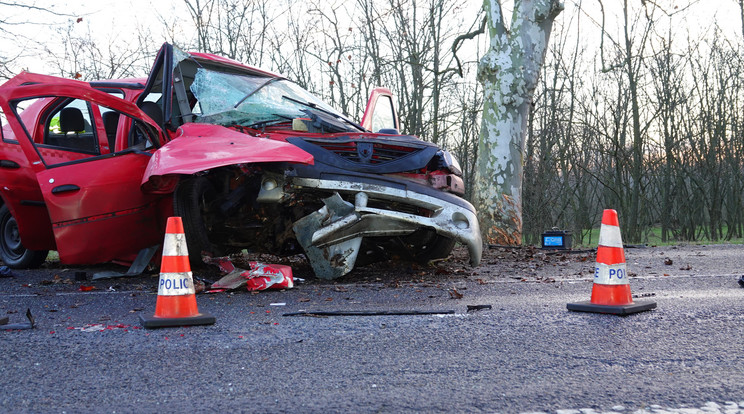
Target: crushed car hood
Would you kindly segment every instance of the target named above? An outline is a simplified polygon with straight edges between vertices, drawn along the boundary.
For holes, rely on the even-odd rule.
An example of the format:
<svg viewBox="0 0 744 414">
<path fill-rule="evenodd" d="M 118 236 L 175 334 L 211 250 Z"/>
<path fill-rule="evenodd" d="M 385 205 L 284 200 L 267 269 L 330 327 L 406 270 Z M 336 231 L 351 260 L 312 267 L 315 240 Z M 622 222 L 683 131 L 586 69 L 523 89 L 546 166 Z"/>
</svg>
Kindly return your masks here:
<svg viewBox="0 0 744 414">
<path fill-rule="evenodd" d="M 305 164 L 313 164 L 313 156 L 305 151 L 289 143 L 265 138 L 257 138 L 217 125 L 191 123 L 181 126 L 178 136 L 153 153 L 142 180 L 143 185 L 153 176 L 163 176 L 169 174 L 190 174 L 223 166 L 247 163 L 290 162 Z"/>
</svg>

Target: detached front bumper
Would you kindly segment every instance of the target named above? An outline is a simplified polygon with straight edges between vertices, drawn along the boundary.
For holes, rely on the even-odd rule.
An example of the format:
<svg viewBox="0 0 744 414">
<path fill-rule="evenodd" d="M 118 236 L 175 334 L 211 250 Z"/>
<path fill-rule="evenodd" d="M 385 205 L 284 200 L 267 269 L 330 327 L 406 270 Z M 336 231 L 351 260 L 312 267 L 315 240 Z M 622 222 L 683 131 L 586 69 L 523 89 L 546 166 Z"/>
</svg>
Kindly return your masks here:
<svg viewBox="0 0 744 414">
<path fill-rule="evenodd" d="M 296 177 L 287 177 L 287 183 L 292 192 L 321 191 L 334 194 L 323 200 L 326 206 L 295 222 L 293 229 L 298 240 L 307 254 L 317 276 L 326 279 L 338 278 L 353 269 L 363 237 L 385 237 L 409 235 L 420 229 L 430 229 L 443 236 L 454 239 L 468 248 L 471 266 L 476 266 L 480 263 L 482 252 L 482 241 L 474 207 L 464 200 L 457 198 L 457 203 L 412 190 L 404 185 L 390 186 L 370 183 Z M 394 206 L 406 206 L 406 212 L 380 207 L 388 204 Z M 267 192 L 259 195 L 259 200 L 272 196 Z M 341 194 L 353 199 L 353 204 L 343 199 Z M 426 211 L 426 215 L 410 213 L 417 210 Z M 378 207 L 369 207 L 370 203 Z M 270 185 L 261 188 L 274 187 Z"/>
</svg>

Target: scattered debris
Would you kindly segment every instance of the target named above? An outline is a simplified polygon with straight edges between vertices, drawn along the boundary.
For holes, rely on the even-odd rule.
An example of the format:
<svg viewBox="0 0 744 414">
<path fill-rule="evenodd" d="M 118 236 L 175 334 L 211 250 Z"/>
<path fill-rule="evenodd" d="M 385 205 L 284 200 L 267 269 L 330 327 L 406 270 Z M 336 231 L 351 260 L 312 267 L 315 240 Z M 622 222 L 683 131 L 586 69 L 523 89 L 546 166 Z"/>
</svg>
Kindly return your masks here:
<svg viewBox="0 0 744 414">
<path fill-rule="evenodd" d="M 744 275 L 742 275 L 738 280 L 738 284 L 742 287 L 744 287 Z"/>
<path fill-rule="evenodd" d="M 64 284 L 73 284 L 73 281 L 70 279 L 64 279 L 60 276 L 59 275 L 55 275 L 52 280 L 43 280 L 38 283 L 41 285 Z"/>
<path fill-rule="evenodd" d="M 687 271 L 692 270 L 692 266 L 688 264 L 687 265 L 680 268 L 680 270 L 685 270 Z"/>
<path fill-rule="evenodd" d="M 656 293 L 644 293 L 642 294 L 636 294 L 632 295 L 632 298 L 640 298 L 651 297 L 655 297 L 656 295 Z"/>
<path fill-rule="evenodd" d="M 81 285 L 78 290 L 82 292 L 87 292 L 92 291 L 98 289 L 94 286 Z"/>
<path fill-rule="evenodd" d="M 257 291 L 269 289 L 280 289 L 291 288 L 294 286 L 292 274 L 292 270 L 289 266 L 283 265 L 272 265 L 255 262 L 250 262 L 251 270 L 243 273 L 247 280 L 247 289 L 250 291 Z"/>
<path fill-rule="evenodd" d="M 202 261 L 207 264 L 212 264 L 217 266 L 223 274 L 227 274 L 231 273 L 237 269 L 232 262 L 229 257 L 213 257 L 207 254 L 202 253 Z"/>
<path fill-rule="evenodd" d="M 279 289 L 292 288 L 294 284 L 291 267 L 284 265 L 266 264 L 253 261 L 249 262 L 250 270 L 247 270 L 235 267 L 229 259 L 225 257 L 214 258 L 204 257 L 205 263 L 215 264 L 224 272 L 228 273 L 219 280 L 211 285 L 210 294 L 222 289 L 231 290 L 236 289 L 245 285 L 248 291 L 259 291 L 269 289 Z"/>
<path fill-rule="evenodd" d="M 455 310 L 431 311 L 407 310 L 394 310 L 390 311 L 303 311 L 283 314 L 283 316 L 362 316 L 395 316 L 418 315 L 432 315 L 455 314 Z"/>
<path fill-rule="evenodd" d="M 1 324 L 0 325 L 0 329 L 7 330 L 22 330 L 33 329 L 35 326 L 35 321 L 29 309 L 27 309 L 26 316 L 29 322 L 18 323 L 10 324 L 7 323 L 10 318 L 4 318 L 0 322 L 6 322 Z"/>
<path fill-rule="evenodd" d="M 666 265 L 671 265 L 673 264 L 673 260 L 670 258 L 665 258 L 664 263 Z"/>
<path fill-rule="evenodd" d="M 270 303 L 269 307 L 270 306 L 286 306 L 286 303 Z"/>
<path fill-rule="evenodd" d="M 448 291 L 451 299 L 461 299 L 465 296 L 463 294 L 459 292 L 454 288 L 453 288 Z"/>
<path fill-rule="evenodd" d="M 81 327 L 68 327 L 67 330 L 78 330 L 82 332 L 100 332 L 108 330 L 117 330 L 121 329 L 126 332 L 130 329 L 140 329 L 140 327 L 136 326 L 121 324 L 111 325 L 99 324 L 87 324 Z"/>
<path fill-rule="evenodd" d="M 477 311 L 479 310 L 492 309 L 492 305 L 467 305 L 467 312 Z"/>
<path fill-rule="evenodd" d="M 160 247 L 160 245 L 154 245 L 140 250 L 137 256 L 126 273 L 122 273 L 113 271 L 106 271 L 95 273 L 92 278 L 92 280 L 139 276 L 146 270 L 155 254 Z"/>
<path fill-rule="evenodd" d="M 247 282 L 246 278 L 242 275 L 245 271 L 244 269 L 234 268 L 235 269 L 224 276 L 216 282 L 211 285 L 210 293 L 217 291 L 231 290 L 236 289 L 246 284 Z"/>
<path fill-rule="evenodd" d="M 201 280 L 193 278 L 192 280 L 194 287 L 195 293 L 197 294 L 205 291 L 206 287 L 205 283 Z"/>
</svg>

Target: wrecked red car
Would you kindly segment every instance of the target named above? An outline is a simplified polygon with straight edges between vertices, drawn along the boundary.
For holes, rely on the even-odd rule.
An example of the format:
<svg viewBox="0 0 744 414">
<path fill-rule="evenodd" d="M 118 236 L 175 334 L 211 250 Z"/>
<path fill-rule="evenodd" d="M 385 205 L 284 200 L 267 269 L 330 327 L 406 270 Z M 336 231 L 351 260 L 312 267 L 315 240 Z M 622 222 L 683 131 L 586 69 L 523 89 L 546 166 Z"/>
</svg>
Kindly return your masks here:
<svg viewBox="0 0 744 414">
<path fill-rule="evenodd" d="M 0 252 L 3 263 L 14 268 L 38 267 L 45 259 L 49 250 L 57 250 L 62 264 L 88 264 L 114 261 L 130 263 L 161 245 L 166 219 L 172 215 L 182 216 L 192 263 L 200 264 L 202 252 L 218 255 L 241 251 L 266 252 L 279 255 L 306 254 L 317 276 L 331 279 L 348 273 L 354 266 L 392 258 L 421 261 L 447 257 L 456 241 L 467 246 L 472 266 L 480 262 L 482 245 L 474 207 L 461 197 L 464 189 L 459 165 L 448 152 L 412 136 L 401 134 L 389 90 L 374 89 L 361 123 L 354 122 L 288 79 L 211 54 L 186 53 L 166 43 L 160 50 L 148 79 L 85 82 L 23 72 L 0 86 L 2 137 L 0 144 Z"/>
</svg>

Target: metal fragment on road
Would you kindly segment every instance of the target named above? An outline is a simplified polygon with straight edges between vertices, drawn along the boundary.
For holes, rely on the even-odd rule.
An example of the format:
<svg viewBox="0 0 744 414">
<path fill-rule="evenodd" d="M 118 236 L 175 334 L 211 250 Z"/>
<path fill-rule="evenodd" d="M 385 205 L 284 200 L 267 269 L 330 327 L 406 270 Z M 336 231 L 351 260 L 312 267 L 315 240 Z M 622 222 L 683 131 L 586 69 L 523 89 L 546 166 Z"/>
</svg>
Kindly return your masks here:
<svg viewBox="0 0 744 414">
<path fill-rule="evenodd" d="M 140 276 L 145 270 L 155 254 L 160 247 L 160 245 L 157 245 L 149 247 L 140 250 L 137 256 L 126 273 L 122 273 L 113 271 L 104 271 L 95 273 L 91 279 L 92 280 L 96 280 L 116 278 Z"/>
<path fill-rule="evenodd" d="M 29 322 L 18 323 L 10 324 L 5 323 L 0 325 L 0 329 L 5 330 L 22 330 L 33 329 L 35 326 L 35 321 L 29 309 L 27 309 L 26 316 Z"/>
<path fill-rule="evenodd" d="M 431 311 L 409 310 L 394 310 L 390 311 L 304 311 L 288 313 L 283 314 L 282 316 L 397 316 L 420 315 L 438 315 L 455 314 L 454 310 Z"/>
<path fill-rule="evenodd" d="M 480 310 L 484 310 L 488 309 L 488 310 L 492 309 L 492 305 L 467 305 L 467 312 L 477 311 Z"/>
</svg>

